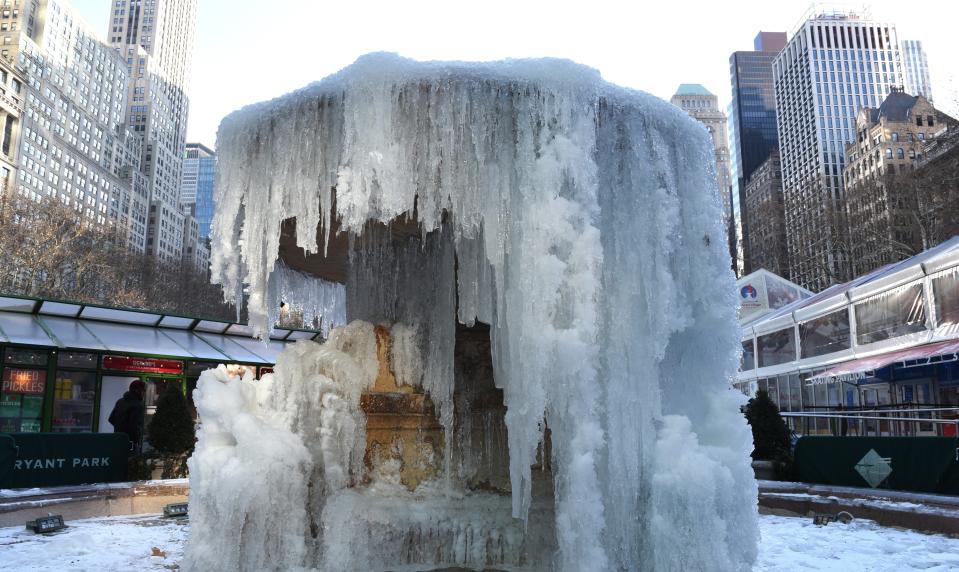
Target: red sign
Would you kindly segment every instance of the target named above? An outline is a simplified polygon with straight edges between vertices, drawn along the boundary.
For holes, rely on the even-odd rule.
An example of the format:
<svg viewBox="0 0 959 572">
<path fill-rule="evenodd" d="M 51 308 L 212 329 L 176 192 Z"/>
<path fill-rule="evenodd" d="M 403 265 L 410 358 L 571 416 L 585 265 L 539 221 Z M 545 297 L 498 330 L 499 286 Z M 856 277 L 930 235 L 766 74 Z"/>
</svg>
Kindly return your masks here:
<svg viewBox="0 0 959 572">
<path fill-rule="evenodd" d="M 46 372 L 43 370 L 23 369 L 11 368 L 7 367 L 3 372 L 2 385 L 2 393 L 39 394 L 44 394 Z"/>
<path fill-rule="evenodd" d="M 120 356 L 104 356 L 103 361 L 103 369 L 122 371 L 161 374 L 183 374 L 184 365 L 182 361 L 161 359 Z"/>
</svg>

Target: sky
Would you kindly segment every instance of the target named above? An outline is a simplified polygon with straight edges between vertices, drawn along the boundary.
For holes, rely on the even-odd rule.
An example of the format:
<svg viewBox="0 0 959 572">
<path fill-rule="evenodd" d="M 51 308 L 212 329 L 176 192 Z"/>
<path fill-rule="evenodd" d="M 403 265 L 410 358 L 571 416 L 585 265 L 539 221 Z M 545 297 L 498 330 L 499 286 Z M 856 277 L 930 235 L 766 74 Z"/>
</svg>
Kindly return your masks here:
<svg viewBox="0 0 959 572">
<path fill-rule="evenodd" d="M 562 57 L 596 68 L 607 81 L 654 94 L 668 100 L 680 83 L 700 83 L 718 96 L 723 111 L 730 101 L 729 56 L 733 51 L 753 49 L 753 39 L 758 31 L 793 31 L 811 2 L 796 0 L 635 0 L 631 2 L 584 0 L 577 2 L 526 0 L 469 2 L 424 0 L 381 2 L 358 0 L 198 0 L 197 35 L 194 52 L 187 140 L 214 147 L 217 127 L 224 116 L 246 105 L 277 97 L 338 71 L 366 52 L 386 51 L 421 60 L 489 60 L 532 57 Z M 959 48 L 956 44 L 959 3 L 954 0 L 877 0 L 870 3 L 830 3 L 837 6 L 870 7 L 874 19 L 895 23 L 901 39 L 921 39 L 928 55 L 935 105 L 959 118 Z M 104 36 L 109 18 L 110 0 L 72 0 L 82 15 Z"/>
</svg>

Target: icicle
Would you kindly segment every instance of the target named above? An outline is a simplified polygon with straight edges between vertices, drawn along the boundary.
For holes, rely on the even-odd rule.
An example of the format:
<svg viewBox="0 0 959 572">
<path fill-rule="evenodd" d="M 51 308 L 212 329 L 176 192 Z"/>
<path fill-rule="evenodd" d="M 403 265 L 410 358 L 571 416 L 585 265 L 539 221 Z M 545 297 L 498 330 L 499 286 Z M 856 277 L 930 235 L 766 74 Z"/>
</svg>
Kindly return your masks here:
<svg viewBox="0 0 959 572">
<path fill-rule="evenodd" d="M 270 324 L 278 324 L 281 303 L 287 304 L 289 311 L 302 315 L 303 325 L 309 327 L 317 326 L 326 338 L 332 327 L 344 325 L 346 321 L 346 300 L 345 289 L 343 285 L 316 278 L 290 268 L 279 261 L 270 276 L 270 298 L 268 319 Z"/>
</svg>

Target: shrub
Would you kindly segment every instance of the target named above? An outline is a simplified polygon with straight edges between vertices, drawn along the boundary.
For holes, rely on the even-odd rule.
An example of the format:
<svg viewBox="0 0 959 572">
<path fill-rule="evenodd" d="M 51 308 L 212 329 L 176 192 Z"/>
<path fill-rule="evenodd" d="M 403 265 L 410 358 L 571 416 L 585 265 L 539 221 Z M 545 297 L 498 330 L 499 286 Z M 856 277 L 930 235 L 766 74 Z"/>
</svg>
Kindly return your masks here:
<svg viewBox="0 0 959 572">
<path fill-rule="evenodd" d="M 754 444 L 754 449 L 752 455 L 753 459 L 770 460 L 781 462 L 788 458 L 791 462 L 791 443 L 789 430 L 776 405 L 770 398 L 767 392 L 763 390 L 758 390 L 754 398 L 750 399 L 745 408 L 745 415 L 752 431 Z"/>
<path fill-rule="evenodd" d="M 174 383 L 169 386 L 159 399 L 156 411 L 147 429 L 147 437 L 151 445 L 160 453 L 166 455 L 181 455 L 192 451 L 195 443 L 195 431 L 194 422 L 190 413 L 188 404 L 179 384 Z"/>
</svg>

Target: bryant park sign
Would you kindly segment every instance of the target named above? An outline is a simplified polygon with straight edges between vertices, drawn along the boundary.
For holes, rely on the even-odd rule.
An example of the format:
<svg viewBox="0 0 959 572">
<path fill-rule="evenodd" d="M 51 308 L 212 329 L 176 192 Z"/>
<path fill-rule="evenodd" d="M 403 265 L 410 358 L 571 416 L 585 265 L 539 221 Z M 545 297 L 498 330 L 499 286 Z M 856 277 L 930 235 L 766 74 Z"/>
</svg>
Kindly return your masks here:
<svg viewBox="0 0 959 572">
<path fill-rule="evenodd" d="M 127 476 L 127 456 L 129 449 L 129 439 L 125 434 L 99 433 L 10 433 L 0 435 L 0 488 L 16 488 L 52 486 L 125 481 Z"/>
</svg>

